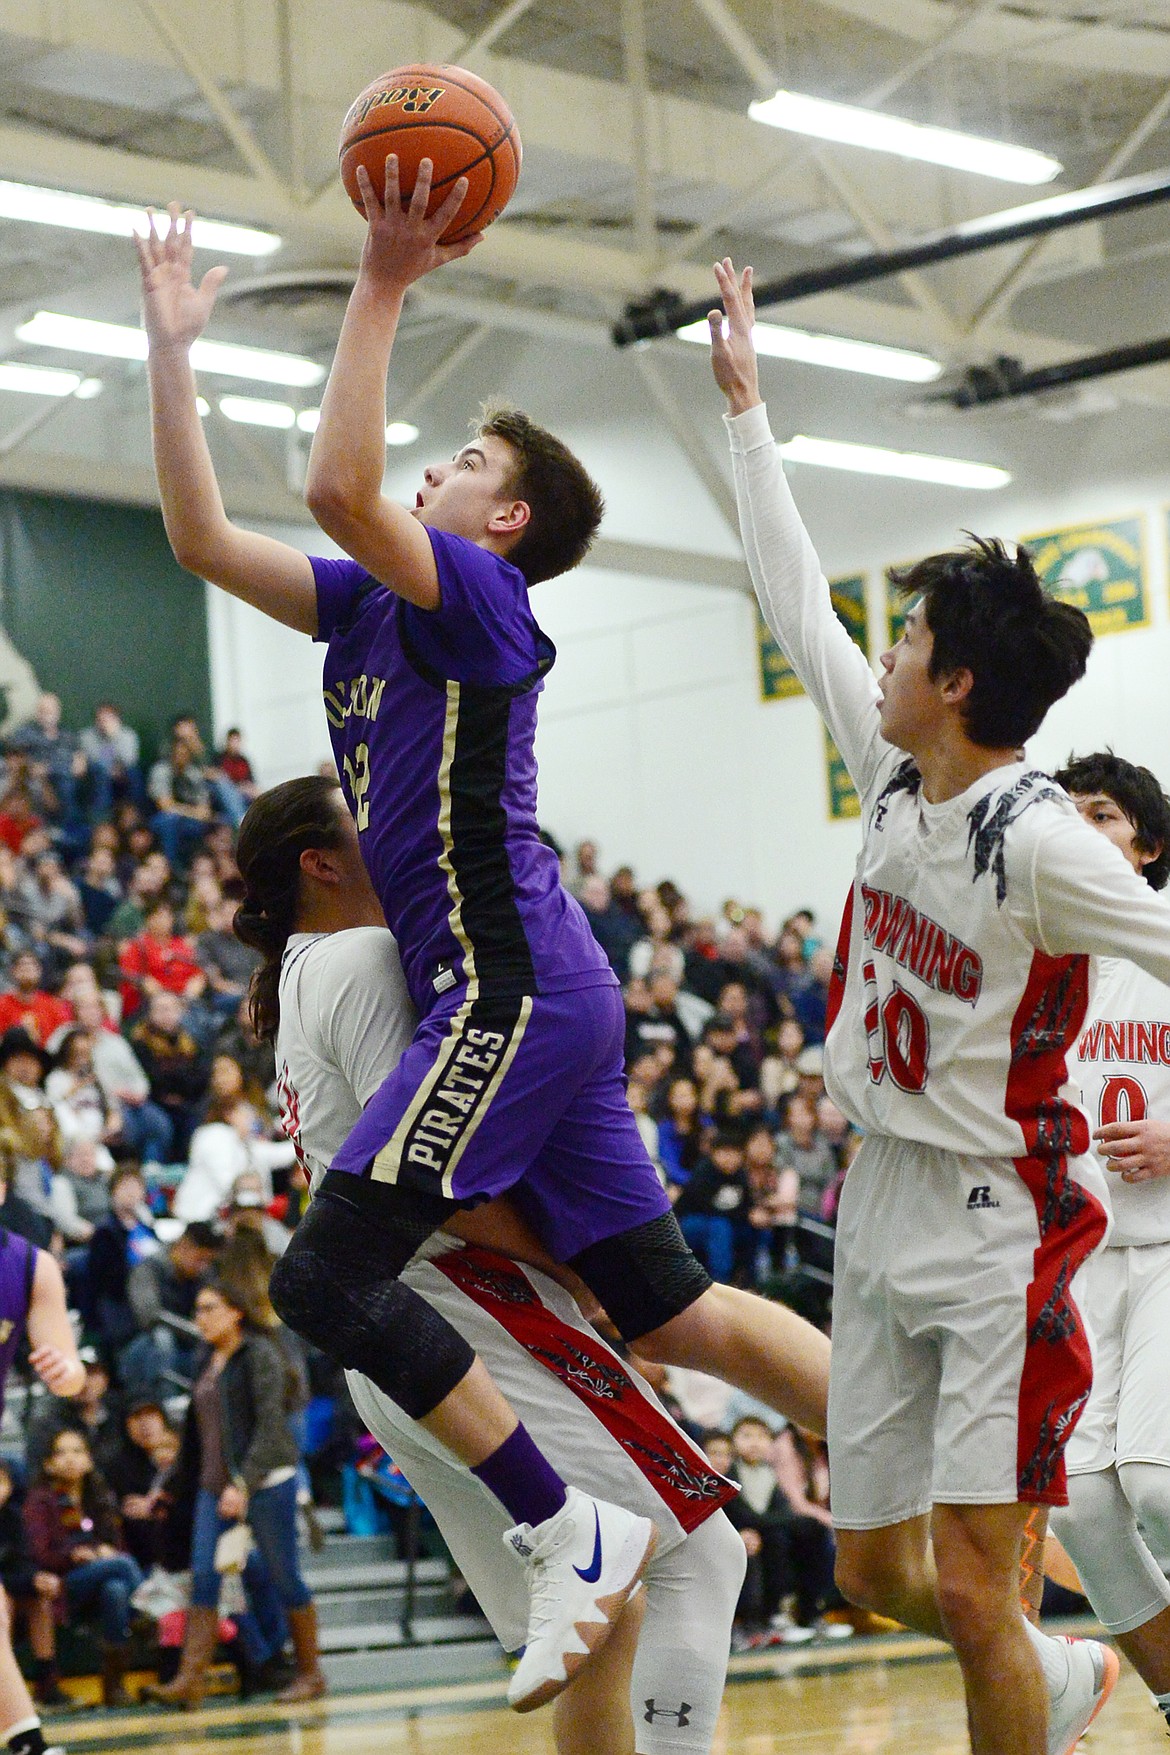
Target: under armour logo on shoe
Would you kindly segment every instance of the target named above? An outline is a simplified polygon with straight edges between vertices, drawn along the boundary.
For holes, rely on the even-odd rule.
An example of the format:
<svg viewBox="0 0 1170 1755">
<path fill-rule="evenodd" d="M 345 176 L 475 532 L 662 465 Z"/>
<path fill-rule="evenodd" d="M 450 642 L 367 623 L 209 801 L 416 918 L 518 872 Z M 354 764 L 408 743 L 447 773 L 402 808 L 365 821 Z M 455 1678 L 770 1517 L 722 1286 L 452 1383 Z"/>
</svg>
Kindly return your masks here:
<svg viewBox="0 0 1170 1755">
<path fill-rule="evenodd" d="M 971 1190 L 967 1203 L 967 1211 L 986 1210 L 999 1208 L 1001 1203 L 991 1198 L 990 1186 L 977 1186 Z"/>
<path fill-rule="evenodd" d="M 677 1709 L 658 1707 L 653 1697 L 645 1701 L 644 1723 L 652 1724 L 659 1719 L 672 1719 L 680 1729 L 689 1726 L 690 1722 L 689 1714 L 694 1710 L 690 1703 L 682 1702 Z"/>
</svg>

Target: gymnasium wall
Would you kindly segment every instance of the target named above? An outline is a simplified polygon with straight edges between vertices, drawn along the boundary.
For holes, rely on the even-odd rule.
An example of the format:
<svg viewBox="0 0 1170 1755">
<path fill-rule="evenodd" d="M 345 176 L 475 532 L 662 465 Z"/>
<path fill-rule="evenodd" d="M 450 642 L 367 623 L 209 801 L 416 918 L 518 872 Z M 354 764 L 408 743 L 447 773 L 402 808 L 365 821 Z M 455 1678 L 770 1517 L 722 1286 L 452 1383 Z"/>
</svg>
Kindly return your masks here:
<svg viewBox="0 0 1170 1755">
<path fill-rule="evenodd" d="M 3 489 L 0 493 L 0 624 L 20 653 L 33 666 L 42 687 L 62 696 L 65 723 L 76 728 L 89 722 L 99 701 L 114 700 L 143 739 L 145 754 L 151 759 L 178 713 L 194 713 L 207 732 L 211 725 L 211 690 L 207 620 L 200 585 L 174 563 L 159 513 L 141 508 Z"/>
<path fill-rule="evenodd" d="M 542 819 L 567 845 L 586 835 L 599 839 L 606 867 L 629 859 L 645 882 L 669 874 L 706 910 L 732 895 L 761 902 L 773 920 L 807 901 L 831 922 L 847 889 L 858 844 L 857 824 L 829 818 L 824 740 L 816 712 L 806 699 L 760 700 L 754 612 L 751 601 L 728 589 L 584 569 L 538 588 L 536 614 L 560 650 L 542 705 L 539 745 Z M 1125 484 L 1037 502 L 1012 492 L 975 496 L 905 489 L 841 478 L 850 509 L 848 530 L 822 506 L 810 522 L 830 573 L 867 571 L 872 651 L 884 646 L 884 567 L 953 543 L 964 526 L 1014 536 L 1081 519 L 1142 515 L 1145 529 L 1151 627 L 1099 638 L 1084 682 L 1054 712 L 1029 754 L 1045 764 L 1104 743 L 1170 777 L 1170 628 L 1164 507 L 1149 490 Z M 264 779 L 273 780 L 307 769 L 328 752 L 319 694 L 321 649 L 211 592 L 210 627 L 217 724 L 243 723 Z M 636 505 L 611 496 L 614 534 L 647 540 L 733 553 L 698 486 L 675 480 L 672 494 L 649 493 Z M 306 531 L 285 530 L 285 540 L 328 549 Z M 815 471 L 793 471 L 795 494 L 806 493 Z"/>
</svg>

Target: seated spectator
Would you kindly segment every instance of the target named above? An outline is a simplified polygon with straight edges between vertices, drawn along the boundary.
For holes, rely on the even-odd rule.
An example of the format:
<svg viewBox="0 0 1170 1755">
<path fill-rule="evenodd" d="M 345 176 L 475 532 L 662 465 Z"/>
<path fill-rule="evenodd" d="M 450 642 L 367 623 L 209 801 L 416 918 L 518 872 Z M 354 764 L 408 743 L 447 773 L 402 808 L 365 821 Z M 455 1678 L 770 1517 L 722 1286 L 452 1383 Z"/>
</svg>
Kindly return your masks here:
<svg viewBox="0 0 1170 1755">
<path fill-rule="evenodd" d="M 14 1177 L 16 1192 L 36 1210 L 52 1219 L 52 1191 L 54 1178 L 61 1168 L 64 1154 L 60 1129 L 48 1098 L 42 1094 L 38 1100 L 24 1097 L 16 1123 L 17 1155 Z"/>
<path fill-rule="evenodd" d="M 96 1227 L 110 1212 L 109 1180 L 98 1163 L 98 1146 L 91 1139 L 77 1138 L 66 1149 L 60 1171 L 53 1176 L 50 1197 L 50 1215 L 55 1227 L 69 1246 L 85 1245 L 90 1241 Z"/>
<path fill-rule="evenodd" d="M 761 1125 L 753 1128 L 745 1143 L 745 1168 L 751 1190 L 750 1222 L 759 1234 L 755 1279 L 758 1284 L 775 1269 L 785 1265 L 797 1217 L 799 1186 L 798 1172 L 790 1165 L 779 1166 L 775 1137 L 767 1126 Z"/>
<path fill-rule="evenodd" d="M 115 1171 L 109 1183 L 110 1212 L 97 1224 L 89 1244 L 84 1286 L 84 1313 L 98 1338 L 105 1357 L 113 1360 L 138 1331 L 128 1293 L 129 1276 L 134 1266 L 159 1248 L 146 1204 L 146 1185 L 140 1170 L 128 1165 Z"/>
<path fill-rule="evenodd" d="M 170 864 L 161 853 L 151 852 L 132 868 L 125 882 L 123 897 L 107 923 L 106 936 L 119 944 L 137 937 L 144 929 L 147 912 L 151 905 L 165 896 L 171 879 Z"/>
<path fill-rule="evenodd" d="M 116 911 L 123 898 L 123 891 L 117 877 L 115 855 L 108 846 L 95 846 L 85 861 L 77 886 L 85 929 L 92 939 L 99 939 L 105 934 Z"/>
<path fill-rule="evenodd" d="M 97 706 L 92 724 L 79 733 L 79 745 L 88 765 L 88 800 L 91 819 L 97 820 L 108 816 L 119 799 L 128 799 L 138 805 L 145 803 L 145 791 L 140 765 L 140 747 L 137 733 L 124 722 L 119 707 L 104 701 Z"/>
<path fill-rule="evenodd" d="M 263 1177 L 259 1171 L 250 1169 L 244 1171 L 236 1178 L 229 1196 L 223 1223 L 226 1242 L 229 1246 L 243 1233 L 252 1233 L 261 1240 L 271 1264 L 283 1254 L 291 1239 L 291 1230 L 271 1214 L 264 1194 Z"/>
<path fill-rule="evenodd" d="M 28 1424 L 25 1449 L 25 1462 L 30 1475 L 37 1475 L 57 1436 L 64 1431 L 77 1432 L 85 1438 L 90 1452 L 100 1467 L 105 1467 L 117 1446 L 120 1434 L 121 1406 L 117 1393 L 112 1391 L 109 1369 L 93 1349 L 83 1348 L 81 1354 L 86 1373 L 82 1391 L 72 1400 L 43 1396 Z"/>
<path fill-rule="evenodd" d="M 169 1155 L 176 1163 L 184 1160 L 196 1122 L 199 1104 L 207 1088 L 208 1068 L 206 1057 L 193 1035 L 182 1026 L 182 1001 L 173 993 L 163 990 L 153 993 L 146 1007 L 146 1015 L 131 1026 L 129 1041 L 148 1078 L 151 1101 L 166 1113 L 172 1132 Z"/>
<path fill-rule="evenodd" d="M 256 1111 L 245 1101 L 234 1102 L 223 1121 L 208 1122 L 196 1129 L 191 1137 L 188 1169 L 174 1196 L 173 1213 L 185 1221 L 213 1218 L 227 1202 L 238 1176 L 252 1168 L 261 1174 L 265 1203 L 272 1199 L 272 1170 L 290 1167 L 295 1160 L 295 1150 L 290 1141 L 265 1139 Z"/>
<path fill-rule="evenodd" d="M 234 934 L 233 923 L 238 904 L 235 898 L 221 898 L 210 916 L 208 930 L 200 934 L 196 942 L 196 957 L 207 979 L 204 1002 L 223 1018 L 232 1018 L 247 995 L 252 975 L 260 960 L 259 953 L 239 940 Z"/>
<path fill-rule="evenodd" d="M 703 1128 L 698 1089 L 692 1077 L 671 1079 L 666 1094 L 666 1112 L 659 1120 L 658 1133 L 659 1156 L 668 1186 L 681 1187 L 688 1181 L 702 1151 Z"/>
<path fill-rule="evenodd" d="M 780 1617 L 781 1602 L 795 1587 L 791 1535 L 794 1516 L 769 1458 L 774 1435 L 763 1421 L 748 1414 L 737 1421 L 731 1435 L 731 1459 L 724 1472 L 741 1487 L 740 1496 L 726 1508 L 730 1520 L 743 1536 L 749 1557 L 737 1615 L 748 1632 L 761 1635 Z"/>
<path fill-rule="evenodd" d="M 600 876 L 598 847 L 595 841 L 588 839 L 579 842 L 574 851 L 573 866 L 565 880 L 566 886 L 578 900 L 583 901 L 585 889 L 590 880 Z"/>
<path fill-rule="evenodd" d="M 701 1157 L 675 1201 L 675 1211 L 686 1239 L 714 1279 L 727 1282 L 749 1265 L 753 1241 L 749 1218 L 751 1199 L 745 1170 L 743 1145 L 736 1135 L 724 1132 L 714 1135 L 707 1154 Z"/>
<path fill-rule="evenodd" d="M 151 1099 L 149 1080 L 129 1041 L 114 1028 L 96 986 L 92 993 L 79 993 L 74 1003 L 78 1025 L 88 1033 L 94 1073 L 110 1111 L 116 1109 L 121 1118 L 121 1134 L 110 1143 L 115 1154 L 138 1158 L 144 1165 L 169 1162 L 174 1129 L 165 1110 Z"/>
<path fill-rule="evenodd" d="M 673 1061 L 683 1069 L 688 1065 L 693 1045 L 677 1008 L 678 984 L 668 973 L 661 971 L 651 975 L 646 985 L 645 1003 L 636 976 L 627 987 L 627 1019 L 625 1049 L 626 1065 L 630 1064 L 641 1055 L 662 1045 L 670 1049 Z"/>
<path fill-rule="evenodd" d="M 822 1609 L 830 1602 L 840 1602 L 833 1589 L 834 1547 L 831 1519 L 826 1509 L 808 1498 L 802 1463 L 789 1428 L 775 1436 L 765 1421 L 750 1414 L 739 1419 L 731 1431 L 734 1459 L 729 1476 L 741 1486 L 741 1499 L 727 1511 L 738 1528 L 755 1528 L 760 1535 L 757 1620 L 766 1626 L 778 1615 L 781 1601 L 791 1593 L 795 1598 L 793 1623 L 782 1628 L 786 1643 L 812 1638 Z"/>
<path fill-rule="evenodd" d="M 33 719 L 15 730 L 8 738 L 8 751 L 24 756 L 52 787 L 61 819 L 68 822 L 78 816 L 78 786 L 86 771 L 86 762 L 77 735 L 61 728 L 62 704 L 55 694 L 44 692 L 39 698 Z"/>
<path fill-rule="evenodd" d="M 641 934 L 640 922 L 613 902 L 609 885 L 601 875 L 593 874 L 584 878 L 579 894 L 579 899 L 594 935 L 620 981 L 624 983 L 629 975 L 628 963 L 630 950 Z"/>
<path fill-rule="evenodd" d="M 65 874 L 58 853 L 50 851 L 41 854 L 19 884 L 14 904 L 19 923 L 42 957 L 47 978 L 51 981 L 59 979 L 69 961 L 88 955 L 89 946 L 80 896 L 76 886 Z"/>
<path fill-rule="evenodd" d="M 692 1058 L 692 1070 L 699 1094 L 699 1112 L 705 1122 L 714 1122 L 721 1125 L 736 1117 L 742 1095 L 736 1074 L 729 1060 L 716 1054 L 708 1042 L 702 1040 L 695 1048 Z"/>
<path fill-rule="evenodd" d="M 38 1248 L 52 1250 L 57 1236 L 52 1219 L 34 1208 L 16 1192 L 12 1185 L 15 1173 L 19 1143 L 11 1127 L 0 1127 L 0 1223 L 8 1230 L 22 1237 Z"/>
<path fill-rule="evenodd" d="M 0 996 L 0 1050 L 8 1032 L 19 1027 L 43 1047 L 60 1025 L 73 1021 L 70 1005 L 44 988 L 42 964 L 39 956 L 33 949 L 20 953 L 13 961 L 9 973 L 12 989 Z"/>
<path fill-rule="evenodd" d="M 214 1055 L 211 1062 L 206 1099 L 200 1113 L 200 1123 L 226 1121 L 232 1109 L 241 1101 L 249 1101 L 243 1069 L 238 1061 L 231 1055 L 220 1052 Z"/>
<path fill-rule="evenodd" d="M 777 1141 L 778 1164 L 794 1171 L 799 1183 L 798 1204 L 801 1211 L 818 1217 L 823 1196 L 837 1173 L 837 1162 L 831 1146 L 818 1129 L 816 1111 L 812 1103 L 799 1090 L 787 1100 L 783 1130 Z"/>
<path fill-rule="evenodd" d="M 241 999 L 234 1018 L 220 1032 L 215 1044 L 215 1053 L 230 1055 L 243 1069 L 246 1087 L 255 1101 L 262 1092 L 269 1110 L 274 1112 L 271 1094 L 276 1078 L 275 1054 L 272 1042 L 258 1037 L 252 1025 L 247 998 Z"/>
<path fill-rule="evenodd" d="M 255 798 L 258 790 L 252 765 L 243 748 L 243 733 L 237 728 L 231 728 L 226 732 L 223 749 L 216 754 L 214 766 L 218 773 L 235 787 L 247 805 Z"/>
<path fill-rule="evenodd" d="M 245 813 L 248 801 L 240 787 L 231 780 L 221 767 L 207 763 L 206 747 L 196 719 L 191 715 L 181 715 L 173 721 L 172 734 L 174 742 L 183 744 L 189 753 L 192 763 L 199 767 L 207 784 L 214 810 L 224 821 L 230 832 L 239 827 Z"/>
<path fill-rule="evenodd" d="M 745 1022 L 738 1022 L 728 1013 L 716 1011 L 709 1019 L 703 1029 L 702 1040 L 720 1057 L 728 1062 L 734 1071 L 738 1087 L 742 1093 L 758 1093 L 759 1059 Z M 756 1107 L 762 1107 L 762 1100 L 757 1097 Z M 749 1105 L 741 1103 L 740 1110 Z"/>
<path fill-rule="evenodd" d="M 149 826 L 173 868 L 183 870 L 195 848 L 201 844 L 213 817 L 210 787 L 202 765 L 193 752 L 189 742 L 177 736 L 172 741 L 167 757 L 156 761 L 150 772 L 147 789 L 156 810 Z"/>
<path fill-rule="evenodd" d="M 209 855 L 201 853 L 196 855 L 187 879 L 187 900 L 181 916 L 182 931 L 194 942 L 209 929 L 212 916 L 216 913 L 223 898 L 221 885 Z M 206 869 L 194 870 L 195 865 L 206 863 Z"/>
<path fill-rule="evenodd" d="M 137 1562 L 122 1548 L 120 1523 L 113 1496 L 96 1467 L 85 1438 L 74 1430 L 57 1433 L 26 1499 L 23 1514 L 30 1557 L 38 1570 L 56 1575 L 64 1587 L 53 1603 L 60 1618 L 90 1609 L 99 1614 L 102 1637 L 102 1699 L 107 1708 L 130 1704 L 122 1681 L 127 1667 L 131 1617 L 131 1597 L 143 1580 Z"/>
<path fill-rule="evenodd" d="M 635 1067 L 627 1081 L 627 1100 L 648 1155 L 664 1185 L 666 1180 L 658 1153 L 658 1127 L 650 1112 L 650 1097 L 656 1081 L 644 1082 L 637 1077 Z M 644 1057 L 642 1065 L 653 1064 L 652 1058 Z"/>
<path fill-rule="evenodd" d="M 47 813 L 57 803 L 51 793 L 37 782 L 31 771 L 31 766 L 26 757 L 10 756 L 0 771 L 0 840 L 14 856 L 19 854 L 31 832 L 42 827 Z"/>
<path fill-rule="evenodd" d="M 95 1072 L 93 1054 L 93 1039 L 87 1030 L 75 1025 L 60 1037 L 53 1068 L 45 1079 L 45 1091 L 54 1108 L 66 1146 L 81 1138 L 101 1147 L 104 1156 L 103 1169 L 113 1168 L 107 1146 L 121 1134 L 123 1124 L 120 1110 L 109 1102 Z"/>
<path fill-rule="evenodd" d="M 771 1116 L 777 1114 L 782 1106 L 783 1100 L 798 1088 L 799 1080 L 796 1064 L 804 1048 L 804 1032 L 795 1018 L 782 1018 L 775 1031 L 775 1046 L 765 1056 L 761 1066 L 760 1085 L 766 1109 Z"/>
<path fill-rule="evenodd" d="M 72 1706 L 71 1698 L 60 1688 L 55 1656 L 54 1602 L 60 1591 L 60 1582 L 56 1574 L 38 1570 L 29 1554 L 20 1501 L 14 1497 L 14 1480 L 8 1464 L 0 1460 L 0 1586 L 13 1606 L 19 1607 L 25 1619 L 33 1657 L 31 1683 L 34 1699 L 47 1708 Z"/>
<path fill-rule="evenodd" d="M 51 1066 L 51 1058 L 27 1029 L 18 1024 L 6 1029 L 0 1039 L 0 1081 L 14 1097 L 19 1108 L 32 1109 L 45 1101 L 44 1081 Z M 8 1119 L 15 1122 L 16 1112 L 8 1105 Z"/>
<path fill-rule="evenodd" d="M 742 979 L 726 982 L 718 995 L 716 1014 L 728 1020 L 734 1029 L 735 1039 L 730 1057 L 737 1068 L 743 1086 L 757 1086 L 763 1057 L 763 1029 L 765 1012 L 757 994 L 751 994 Z"/>
<path fill-rule="evenodd" d="M 167 1483 L 178 1449 L 178 1440 L 160 1403 L 147 1397 L 132 1401 L 125 1414 L 121 1440 L 106 1468 L 106 1478 L 118 1504 L 125 1547 L 146 1575 L 160 1561 L 161 1527 L 168 1504 Z"/>
<path fill-rule="evenodd" d="M 213 1225 L 203 1222 L 190 1223 L 168 1248 L 146 1256 L 135 1264 L 128 1275 L 127 1294 L 138 1332 L 121 1353 L 119 1364 L 123 1382 L 130 1397 L 161 1397 L 174 1392 L 176 1380 L 189 1385 L 199 1344 L 193 1321 L 196 1298 L 201 1287 L 208 1282 L 221 1244 Z"/>
<path fill-rule="evenodd" d="M 808 967 L 810 980 L 802 995 L 793 1002 L 795 1015 L 803 1026 L 807 1043 L 811 1045 L 824 1043 L 829 989 L 831 983 L 835 959 L 833 950 L 826 946 L 819 946 L 812 953 Z"/>
<path fill-rule="evenodd" d="M 144 1000 L 162 992 L 177 995 L 188 1005 L 200 997 L 206 985 L 206 978 L 196 959 L 195 947 L 189 938 L 175 933 L 175 911 L 169 900 L 161 896 L 148 905 L 141 934 L 120 946 L 118 962 L 122 977 L 121 989 L 124 1019 L 130 1019 L 137 1014 Z"/>
</svg>

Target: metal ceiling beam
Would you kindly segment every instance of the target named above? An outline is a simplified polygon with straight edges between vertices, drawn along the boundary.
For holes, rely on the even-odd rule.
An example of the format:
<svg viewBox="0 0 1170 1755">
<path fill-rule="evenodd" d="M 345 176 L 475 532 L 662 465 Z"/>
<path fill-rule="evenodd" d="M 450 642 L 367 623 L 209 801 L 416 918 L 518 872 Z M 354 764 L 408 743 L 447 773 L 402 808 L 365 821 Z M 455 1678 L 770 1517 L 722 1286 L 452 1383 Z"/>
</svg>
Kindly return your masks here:
<svg viewBox="0 0 1170 1755">
<path fill-rule="evenodd" d="M 176 23 L 161 0 L 134 0 L 160 36 L 177 63 L 196 85 L 234 146 L 260 182 L 281 188 L 285 182 L 244 121 L 225 97 L 220 87 Z"/>
<path fill-rule="evenodd" d="M 1170 336 L 1113 349 L 1025 372 L 1016 360 L 1002 359 L 992 366 L 969 371 L 960 384 L 949 390 L 928 395 L 923 401 L 949 404 L 963 409 L 1030 395 L 1094 380 L 1143 367 L 1170 361 Z"/>
<path fill-rule="evenodd" d="M 1054 197 L 982 217 L 923 237 L 915 244 L 850 260 L 836 262 L 759 284 L 755 295 L 758 308 L 785 302 L 832 289 L 853 286 L 1042 234 L 1118 213 L 1170 200 L 1170 168 Z M 711 300 L 673 305 L 663 300 L 651 308 L 631 309 L 613 331 L 618 346 L 672 332 L 705 316 Z"/>
<path fill-rule="evenodd" d="M 776 72 L 724 0 L 691 0 L 693 4 L 724 43 L 756 89 L 758 97 L 770 97 L 776 89 Z"/>
<path fill-rule="evenodd" d="M 404 421 L 411 420 L 478 349 L 493 331 L 485 322 L 474 327 L 454 344 L 421 380 L 399 401 L 391 393 L 390 404 L 393 419 Z"/>
<path fill-rule="evenodd" d="M 467 35 L 445 59 L 456 65 L 466 66 L 481 53 L 487 50 L 530 10 L 534 0 L 511 0 L 481 31 Z"/>
</svg>

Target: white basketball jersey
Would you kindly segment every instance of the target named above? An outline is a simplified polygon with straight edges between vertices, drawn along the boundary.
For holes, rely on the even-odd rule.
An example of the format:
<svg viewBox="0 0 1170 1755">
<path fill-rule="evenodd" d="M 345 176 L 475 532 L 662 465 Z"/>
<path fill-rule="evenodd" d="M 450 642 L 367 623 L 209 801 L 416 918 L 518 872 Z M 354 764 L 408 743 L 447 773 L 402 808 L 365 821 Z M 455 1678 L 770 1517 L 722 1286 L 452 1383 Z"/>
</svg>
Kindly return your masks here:
<svg viewBox="0 0 1170 1755">
<path fill-rule="evenodd" d="M 997 769 L 941 805 L 925 801 L 915 764 L 881 737 L 878 684 L 866 660 L 833 613 L 828 586 L 788 489 L 762 406 L 728 422 L 746 554 L 765 618 L 838 744 L 862 801 L 864 840 L 840 935 L 825 1059 L 826 1083 L 837 1104 L 864 1130 L 977 1155 L 1052 1159 L 1088 1153 L 1089 1131 L 1066 1066 L 1089 1004 L 1092 975 L 1088 953 L 1126 955 L 1170 983 L 1170 905 L 1153 893 L 1105 838 L 1082 822 L 1065 794 L 1048 779 L 1017 762 Z M 1100 1185 L 1100 1171 L 1086 1158 L 1075 1172 Z"/>
<path fill-rule="evenodd" d="M 1170 1122 L 1170 988 L 1125 960 L 1102 959 L 1089 1019 L 1077 1042 L 1073 1072 L 1079 1076 L 1082 1100 L 1093 1129 L 1112 1122 L 1153 1118 Z M 1107 1176 L 1115 1223 L 1109 1242 L 1114 1246 L 1145 1245 L 1170 1242 L 1170 1178 L 1130 1184 L 1115 1172 Z"/>
</svg>

